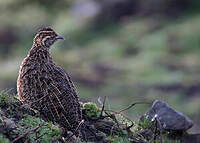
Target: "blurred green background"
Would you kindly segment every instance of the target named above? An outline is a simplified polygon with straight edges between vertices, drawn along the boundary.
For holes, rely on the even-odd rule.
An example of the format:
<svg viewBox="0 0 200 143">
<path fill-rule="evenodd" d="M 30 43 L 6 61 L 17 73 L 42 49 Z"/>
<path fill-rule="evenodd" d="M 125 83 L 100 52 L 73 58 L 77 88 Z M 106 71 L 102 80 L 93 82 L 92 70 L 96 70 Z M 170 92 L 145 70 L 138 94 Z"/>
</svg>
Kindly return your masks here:
<svg viewBox="0 0 200 143">
<path fill-rule="evenodd" d="M 194 121 L 195 126 L 189 131 L 195 133 L 200 132 L 200 1 L 196 0 L 101 0 L 65 0 L 61 1 L 49 0 L 0 0 L 0 90 L 12 89 L 10 94 L 16 94 L 16 81 L 20 64 L 23 59 L 32 45 L 32 41 L 37 30 L 43 26 L 50 26 L 58 33 L 62 35 L 67 39 L 63 42 L 58 42 L 52 47 L 51 52 L 55 62 L 69 72 L 77 87 L 81 99 L 98 102 L 98 97 L 102 100 L 104 96 L 107 96 L 106 108 L 117 110 L 124 108 L 130 104 L 137 101 L 147 101 L 151 102 L 156 99 L 160 99 L 166 101 L 174 108 L 186 114 Z M 125 113 L 134 120 L 138 119 L 151 105 L 138 105 Z"/>
</svg>

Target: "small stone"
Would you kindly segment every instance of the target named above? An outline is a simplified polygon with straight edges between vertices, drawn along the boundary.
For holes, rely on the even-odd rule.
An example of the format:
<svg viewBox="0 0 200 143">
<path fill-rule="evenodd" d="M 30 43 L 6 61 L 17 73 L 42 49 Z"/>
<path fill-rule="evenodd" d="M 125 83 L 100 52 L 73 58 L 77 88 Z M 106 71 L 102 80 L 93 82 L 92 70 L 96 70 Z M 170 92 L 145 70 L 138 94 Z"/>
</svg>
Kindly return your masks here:
<svg viewBox="0 0 200 143">
<path fill-rule="evenodd" d="M 162 101 L 156 100 L 153 104 L 151 108 L 146 114 L 149 118 L 153 120 L 156 117 L 154 116 L 158 116 L 156 118 L 159 120 L 161 124 L 163 129 L 168 130 L 180 130 L 184 131 L 187 130 L 193 126 L 193 123 L 191 119 L 190 119 L 185 115 L 180 112 L 173 109 L 166 103 Z"/>
<path fill-rule="evenodd" d="M 17 127 L 15 123 L 15 122 L 10 119 L 7 118 L 2 121 L 5 127 L 10 128 L 16 128 Z"/>
</svg>

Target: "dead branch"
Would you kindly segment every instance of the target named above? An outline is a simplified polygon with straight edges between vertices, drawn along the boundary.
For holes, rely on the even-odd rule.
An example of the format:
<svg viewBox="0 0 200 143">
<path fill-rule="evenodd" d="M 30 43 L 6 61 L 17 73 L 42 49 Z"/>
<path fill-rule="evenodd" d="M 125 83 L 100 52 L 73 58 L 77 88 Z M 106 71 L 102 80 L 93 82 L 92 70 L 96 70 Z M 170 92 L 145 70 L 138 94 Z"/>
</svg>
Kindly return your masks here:
<svg viewBox="0 0 200 143">
<path fill-rule="evenodd" d="M 106 96 L 104 96 L 103 104 L 100 116 L 101 118 L 105 107 Z"/>
</svg>

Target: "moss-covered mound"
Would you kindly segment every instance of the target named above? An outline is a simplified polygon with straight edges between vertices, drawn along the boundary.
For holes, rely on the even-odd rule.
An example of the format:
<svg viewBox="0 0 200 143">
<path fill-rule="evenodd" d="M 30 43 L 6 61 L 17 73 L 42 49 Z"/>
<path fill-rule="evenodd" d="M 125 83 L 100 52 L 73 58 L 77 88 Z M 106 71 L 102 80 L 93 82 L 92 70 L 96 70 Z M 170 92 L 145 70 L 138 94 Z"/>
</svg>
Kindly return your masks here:
<svg viewBox="0 0 200 143">
<path fill-rule="evenodd" d="M 117 143 L 150 143 L 152 142 L 157 143 L 161 142 L 170 143 L 178 143 L 183 141 L 183 136 L 189 136 L 184 133 L 176 133 L 168 131 L 161 131 L 156 121 L 157 120 L 150 120 L 144 116 L 144 117 L 140 119 L 138 123 L 135 122 L 128 118 L 129 117 L 124 116 L 122 112 L 118 112 L 107 110 L 104 106 L 100 108 L 95 104 L 91 102 L 85 103 L 82 104 L 83 116 L 84 122 L 80 129 L 82 133 L 80 137 L 76 137 L 69 133 L 70 132 L 64 133 L 61 127 L 45 120 L 38 112 L 28 108 L 24 105 L 15 97 L 8 94 L 4 92 L 5 93 L 0 93 L 0 143 L 25 143 L 23 142 L 32 143 L 49 143 L 84 142 L 94 142 Z"/>
<path fill-rule="evenodd" d="M 54 125 L 50 122 L 46 122 L 42 119 L 39 117 L 39 113 L 30 109 L 23 105 L 22 104 L 18 99 L 12 96 L 5 93 L 1 93 L 0 96 L 0 142 L 3 143 L 7 143 L 12 142 L 21 143 L 28 142 L 35 143 L 33 142 L 49 143 L 59 141 L 63 140 L 62 139 L 61 133 L 62 133 L 61 129 L 58 126 Z"/>
</svg>

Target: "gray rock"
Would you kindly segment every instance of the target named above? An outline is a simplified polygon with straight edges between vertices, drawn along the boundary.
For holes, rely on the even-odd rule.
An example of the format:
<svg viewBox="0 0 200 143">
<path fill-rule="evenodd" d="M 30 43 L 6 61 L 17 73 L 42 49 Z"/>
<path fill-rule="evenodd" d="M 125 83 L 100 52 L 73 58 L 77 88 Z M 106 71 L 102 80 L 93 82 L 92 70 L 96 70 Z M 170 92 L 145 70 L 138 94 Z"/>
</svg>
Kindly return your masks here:
<svg viewBox="0 0 200 143">
<path fill-rule="evenodd" d="M 157 116 L 157 118 L 160 122 L 164 130 L 187 130 L 193 126 L 193 122 L 185 115 L 180 112 L 177 111 L 173 109 L 166 103 L 162 101 L 156 100 L 153 104 L 151 108 L 146 114 L 146 115 L 150 117 L 150 119 L 156 118 L 154 117 Z"/>
</svg>

